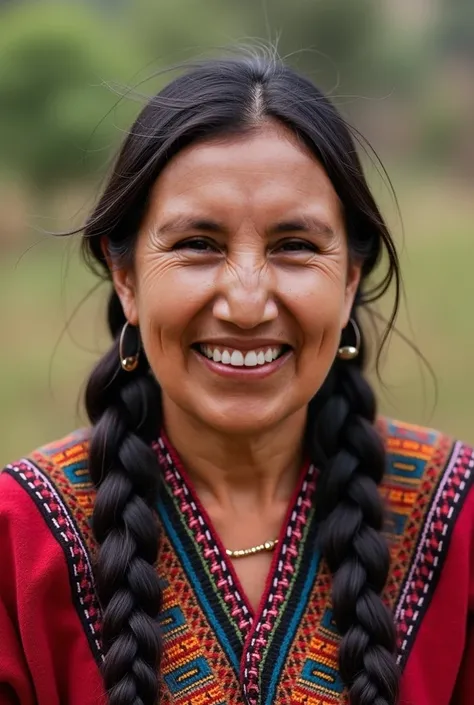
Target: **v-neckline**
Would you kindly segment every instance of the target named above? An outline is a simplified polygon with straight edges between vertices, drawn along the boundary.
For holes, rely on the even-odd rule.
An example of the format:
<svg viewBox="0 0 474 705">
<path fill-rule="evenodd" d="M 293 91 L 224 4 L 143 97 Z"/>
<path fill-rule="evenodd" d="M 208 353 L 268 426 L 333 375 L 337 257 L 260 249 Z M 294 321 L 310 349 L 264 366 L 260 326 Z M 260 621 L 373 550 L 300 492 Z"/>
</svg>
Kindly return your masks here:
<svg viewBox="0 0 474 705">
<path fill-rule="evenodd" d="M 301 470 L 297 485 L 289 502 L 258 608 L 254 611 L 247 598 L 244 589 L 232 563 L 206 510 L 200 501 L 187 472 L 177 454 L 163 432 L 154 447 L 164 472 L 165 489 L 173 501 L 177 513 L 185 526 L 187 536 L 185 550 L 189 554 L 194 552 L 197 565 L 212 578 L 213 588 L 218 594 L 219 602 L 227 607 L 225 611 L 241 644 L 240 657 L 234 653 L 240 662 L 240 678 L 247 701 L 251 705 L 258 702 L 259 681 L 259 668 L 263 650 L 281 616 L 281 609 L 300 563 L 305 541 L 303 535 L 308 536 L 309 521 L 313 514 L 314 496 L 316 485 L 316 470 L 312 464 L 305 462 Z"/>
<path fill-rule="evenodd" d="M 311 500 L 315 487 L 315 467 L 306 459 L 300 472 L 296 486 L 290 498 L 279 533 L 277 546 L 272 558 L 264 589 L 256 609 L 252 607 L 232 562 L 207 511 L 200 500 L 192 482 L 178 455 L 164 432 L 158 440 L 157 449 L 162 461 L 165 460 L 165 478 L 184 512 L 189 515 L 191 508 L 193 515 L 189 525 L 194 536 L 195 545 L 209 565 L 212 572 L 217 561 L 231 577 L 231 581 L 216 586 L 228 596 L 228 587 L 234 590 L 250 622 L 253 622 L 261 616 L 270 595 L 272 586 L 278 578 L 275 575 L 278 564 L 284 564 L 286 554 L 296 558 L 292 539 L 300 540 L 302 534 L 297 530 L 295 534 L 293 526 L 304 522 L 312 505 Z M 211 553 L 206 545 L 206 540 L 215 544 Z M 285 567 L 281 565 L 280 572 Z"/>
</svg>

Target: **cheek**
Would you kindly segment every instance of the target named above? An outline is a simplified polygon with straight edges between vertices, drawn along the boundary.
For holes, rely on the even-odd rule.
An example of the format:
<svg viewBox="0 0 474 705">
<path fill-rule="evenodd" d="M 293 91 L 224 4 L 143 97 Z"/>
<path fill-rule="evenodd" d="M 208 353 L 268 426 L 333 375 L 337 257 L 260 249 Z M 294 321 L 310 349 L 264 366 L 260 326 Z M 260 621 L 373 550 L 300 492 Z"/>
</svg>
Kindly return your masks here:
<svg viewBox="0 0 474 705">
<path fill-rule="evenodd" d="M 188 268 L 154 266 L 139 278 L 140 285 L 137 291 L 137 304 L 140 330 L 144 348 L 152 369 L 158 377 L 161 370 L 183 364 L 183 347 L 193 342 L 185 339 L 193 319 L 205 306 L 208 299 L 212 295 L 213 285 L 207 276 L 198 276 Z"/>
<path fill-rule="evenodd" d="M 345 295 L 345 279 L 342 272 L 328 272 L 314 271 L 300 272 L 298 276 L 281 283 L 283 292 L 282 299 L 291 316 L 296 320 L 303 336 L 304 348 L 328 344 L 333 347 L 339 341 L 344 313 Z"/>
<path fill-rule="evenodd" d="M 296 358 L 296 374 L 299 381 L 298 388 L 302 400 L 306 403 L 311 399 L 321 386 L 335 360 L 340 341 L 345 298 L 344 277 L 322 275 L 321 272 L 308 272 L 299 276 L 298 281 L 293 283 L 285 304 L 291 317 L 297 322 L 301 337 L 301 348 Z"/>
</svg>

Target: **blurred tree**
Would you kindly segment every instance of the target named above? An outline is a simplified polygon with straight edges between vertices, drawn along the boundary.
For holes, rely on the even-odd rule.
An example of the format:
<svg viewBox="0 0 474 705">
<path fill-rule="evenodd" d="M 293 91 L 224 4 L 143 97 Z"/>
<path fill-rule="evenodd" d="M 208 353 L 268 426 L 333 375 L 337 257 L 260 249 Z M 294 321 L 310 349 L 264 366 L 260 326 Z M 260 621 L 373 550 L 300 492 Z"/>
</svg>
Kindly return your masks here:
<svg viewBox="0 0 474 705">
<path fill-rule="evenodd" d="M 160 66 L 169 66 L 189 58 L 195 58 L 201 54 L 208 54 L 212 48 L 229 46 L 236 43 L 244 34 L 248 34 L 248 16 L 239 3 L 221 0 L 135 0 L 124 4 L 123 22 L 130 34 L 138 41 L 148 54 L 151 62 L 156 62 Z M 100 0 L 106 4 L 109 0 Z"/>
<path fill-rule="evenodd" d="M 358 90 L 367 85 L 374 59 L 374 48 L 381 19 L 379 4 L 373 0 L 294 0 L 290 3 L 286 0 L 262 0 L 258 3 L 251 0 L 239 0 L 239 11 L 246 13 L 248 26 L 256 35 L 273 41 L 277 39 L 278 51 L 281 56 L 288 56 L 290 63 L 311 74 L 316 82 L 324 89 L 331 89 L 339 81 L 338 91 Z M 227 0 L 227 4 L 234 4 L 231 0 Z"/>
<path fill-rule="evenodd" d="M 438 35 L 440 48 L 451 53 L 458 54 L 462 54 L 474 62 L 474 4 L 473 0 L 442 0 L 442 13 L 440 18 Z"/>
<path fill-rule="evenodd" d="M 103 82 L 121 81 L 133 86 L 160 69 L 200 55 L 208 55 L 215 48 L 255 42 L 255 37 L 277 45 L 279 55 L 308 75 L 325 90 L 329 90 L 340 106 L 345 102 L 344 112 L 363 129 L 369 123 L 380 138 L 379 145 L 387 145 L 392 140 L 394 115 L 410 115 L 411 130 L 434 115 L 425 151 L 447 151 L 449 126 L 458 124 L 443 107 L 446 85 L 440 89 L 435 111 L 423 86 L 431 86 L 446 53 L 463 53 L 462 62 L 469 62 L 469 47 L 474 47 L 474 0 L 432 0 L 426 22 L 411 22 L 409 11 L 403 26 L 394 21 L 392 0 L 238 0 L 35 0 L 0 0 L 0 171 L 17 172 L 48 190 L 67 181 L 91 178 L 101 173 L 122 133 L 141 106 L 129 100 L 121 101 L 118 111 L 112 108 L 120 99 Z M 154 92 L 169 76 L 165 75 L 138 88 L 145 94 Z M 368 98 L 344 101 L 343 95 Z M 434 27 L 432 17 L 439 18 Z"/>
<path fill-rule="evenodd" d="M 110 148 L 120 136 L 111 118 L 98 125 L 117 101 L 117 96 L 103 82 L 121 79 L 129 73 L 136 60 L 136 54 L 117 31 L 104 33 L 91 11 L 79 6 L 40 2 L 26 7 L 21 4 L 3 11 L 0 24 L 0 170 L 20 174 L 30 182 L 48 190 L 64 181 L 90 177 L 103 167 L 108 157 Z"/>
</svg>

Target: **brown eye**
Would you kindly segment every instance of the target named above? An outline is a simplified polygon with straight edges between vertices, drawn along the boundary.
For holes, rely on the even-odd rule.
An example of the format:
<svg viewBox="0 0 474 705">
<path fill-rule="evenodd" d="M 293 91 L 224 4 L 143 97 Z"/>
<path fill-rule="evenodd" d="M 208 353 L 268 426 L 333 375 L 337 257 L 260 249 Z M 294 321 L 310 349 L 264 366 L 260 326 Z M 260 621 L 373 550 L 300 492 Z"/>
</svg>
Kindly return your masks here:
<svg viewBox="0 0 474 705">
<path fill-rule="evenodd" d="M 175 250 L 182 250 L 186 249 L 191 250 L 197 252 L 203 252 L 220 251 L 216 243 L 211 241 L 204 238 L 197 238 L 192 238 L 181 241 L 175 244 L 173 248 Z"/>
<path fill-rule="evenodd" d="M 278 244 L 275 251 L 290 252 L 317 252 L 317 248 L 311 243 L 305 240 L 297 239 L 293 239 L 289 240 L 286 240 Z"/>
</svg>

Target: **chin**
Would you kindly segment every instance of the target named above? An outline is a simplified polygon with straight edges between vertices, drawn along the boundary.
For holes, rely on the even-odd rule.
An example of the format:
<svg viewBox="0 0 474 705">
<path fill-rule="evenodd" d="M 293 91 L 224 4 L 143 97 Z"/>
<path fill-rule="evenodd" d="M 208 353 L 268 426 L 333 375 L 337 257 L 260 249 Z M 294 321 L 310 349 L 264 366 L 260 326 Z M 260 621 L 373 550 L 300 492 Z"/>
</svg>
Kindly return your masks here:
<svg viewBox="0 0 474 705">
<path fill-rule="evenodd" d="M 252 435 L 256 433 L 260 434 L 270 430 L 282 423 L 299 409 L 289 409 L 287 404 L 278 403 L 272 404 L 259 403 L 255 401 L 250 402 L 240 399 L 237 403 L 230 403 L 218 406 L 221 408 L 200 409 L 199 418 L 200 422 L 225 435 Z"/>
</svg>

